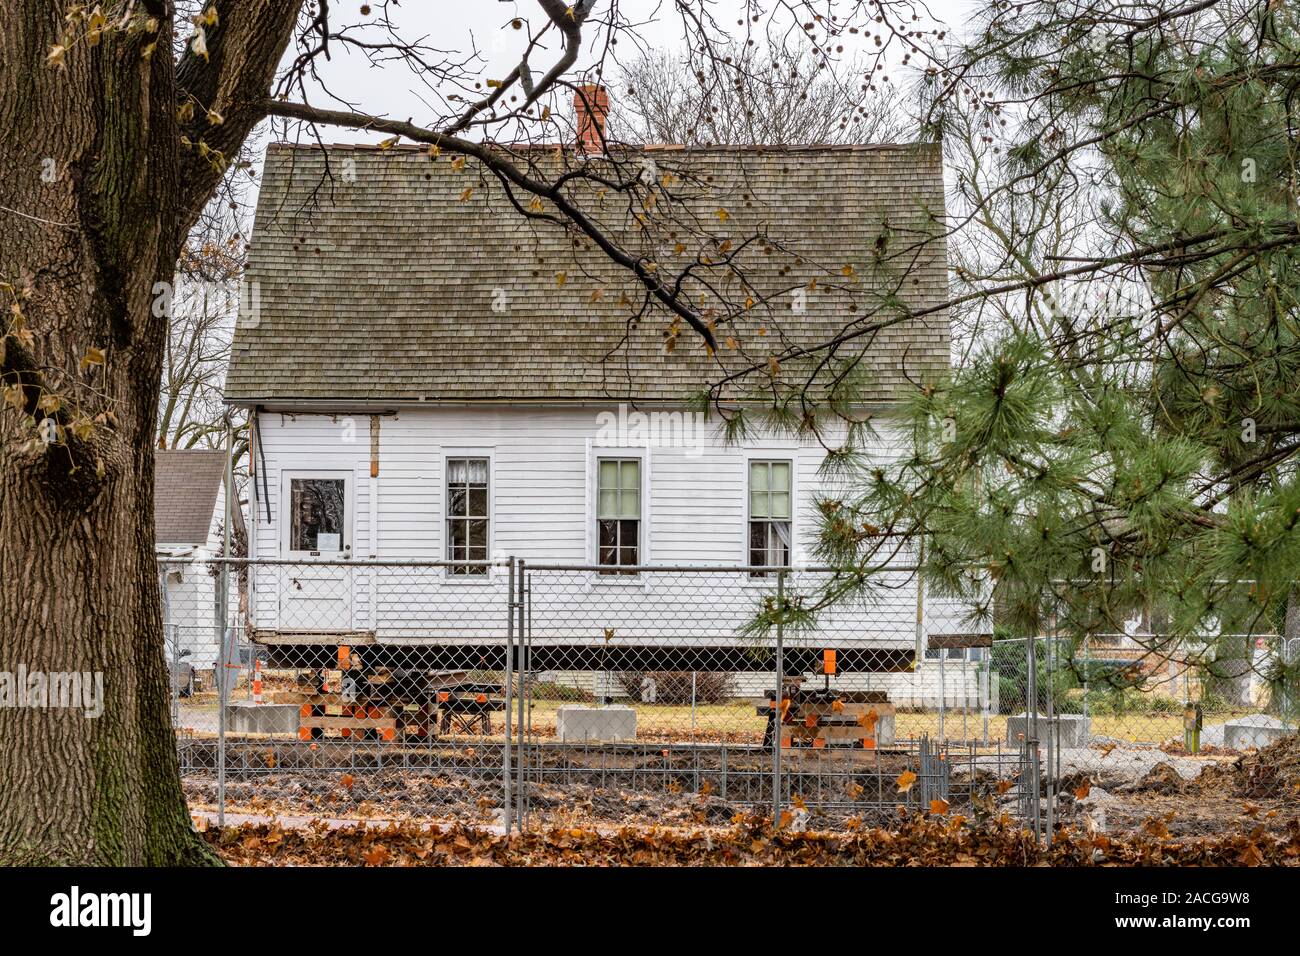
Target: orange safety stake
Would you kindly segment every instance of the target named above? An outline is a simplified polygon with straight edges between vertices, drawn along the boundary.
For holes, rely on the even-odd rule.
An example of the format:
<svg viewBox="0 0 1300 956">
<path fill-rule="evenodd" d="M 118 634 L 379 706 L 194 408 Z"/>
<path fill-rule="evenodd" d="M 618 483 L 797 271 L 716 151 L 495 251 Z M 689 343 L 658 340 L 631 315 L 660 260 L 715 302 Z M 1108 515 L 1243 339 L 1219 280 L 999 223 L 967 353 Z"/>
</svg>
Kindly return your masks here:
<svg viewBox="0 0 1300 956">
<path fill-rule="evenodd" d="M 252 682 L 253 700 L 255 704 L 259 704 L 263 703 L 263 686 L 261 674 L 261 663 L 260 659 L 255 659 Z"/>
</svg>

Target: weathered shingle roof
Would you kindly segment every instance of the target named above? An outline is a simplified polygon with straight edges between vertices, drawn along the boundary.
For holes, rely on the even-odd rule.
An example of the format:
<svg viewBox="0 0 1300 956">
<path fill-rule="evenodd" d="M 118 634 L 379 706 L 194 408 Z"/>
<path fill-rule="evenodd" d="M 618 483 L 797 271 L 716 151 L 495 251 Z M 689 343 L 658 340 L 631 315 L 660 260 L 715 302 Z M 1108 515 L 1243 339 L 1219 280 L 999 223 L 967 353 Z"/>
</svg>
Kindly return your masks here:
<svg viewBox="0 0 1300 956">
<path fill-rule="evenodd" d="M 218 497 L 223 483 L 226 454 L 224 450 L 205 450 L 156 450 L 155 455 L 155 537 L 158 544 L 177 545 L 201 545 L 207 541 Z"/>
<path fill-rule="evenodd" d="M 622 155 L 652 159 L 656 173 L 674 172 L 686 211 L 720 241 L 762 232 L 768 241 L 744 248 L 740 262 L 760 305 L 717 334 L 734 341 L 711 361 L 687 328 L 670 354 L 663 347 L 670 316 L 661 312 L 629 327 L 629 299 L 640 301 L 635 279 L 600 253 L 550 224 L 526 221 L 515 211 L 500 184 L 471 160 L 455 172 L 445 155 L 435 161 L 417 149 L 273 144 L 267 151 L 244 294 L 245 314 L 237 326 L 225 399 L 245 403 L 285 400 L 429 401 L 626 399 L 678 402 L 725 369 L 763 361 L 775 347 L 823 340 L 892 291 L 911 309 L 937 305 L 947 298 L 946 254 L 939 227 L 943 211 L 942 157 L 937 145 L 776 148 L 654 148 Z M 840 356 L 861 354 L 872 383 L 862 399 L 884 402 L 949 365 L 948 317 L 942 310 L 855 340 Z M 624 199 L 585 202 L 612 232 L 642 242 Z M 688 248 L 641 249 L 674 272 L 701 250 L 692 236 Z M 815 275 L 823 279 L 806 297 L 806 313 L 792 313 L 793 290 Z M 528 151 L 532 164 L 574 162 L 553 147 Z M 719 287 L 728 280 L 720 269 L 710 277 Z M 827 272 L 848 277 L 826 283 Z"/>
</svg>

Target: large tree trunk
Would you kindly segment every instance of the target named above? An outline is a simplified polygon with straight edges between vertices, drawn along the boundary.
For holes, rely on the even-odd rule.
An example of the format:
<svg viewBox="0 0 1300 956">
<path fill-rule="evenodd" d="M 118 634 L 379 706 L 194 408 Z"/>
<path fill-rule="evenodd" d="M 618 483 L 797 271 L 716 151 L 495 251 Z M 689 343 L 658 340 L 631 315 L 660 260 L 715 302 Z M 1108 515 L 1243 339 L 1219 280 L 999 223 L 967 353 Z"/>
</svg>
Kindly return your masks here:
<svg viewBox="0 0 1300 956">
<path fill-rule="evenodd" d="M 103 715 L 88 718 L 80 709 L 0 707 L 0 864 L 177 864 L 217 861 L 192 829 L 179 781 L 177 754 L 169 714 L 169 678 L 164 656 L 153 534 L 152 444 L 166 317 L 153 307 L 155 282 L 169 282 L 183 237 L 173 71 L 168 26 L 72 50 L 63 69 L 50 68 L 44 60 L 61 35 L 61 4 L 0 0 L 0 279 L 5 313 L 3 372 L 10 400 L 0 417 L 0 671 L 100 673 L 103 681 Z M 58 419 L 59 437 L 53 445 L 32 441 L 47 413 Z M 13 329 L 15 295 L 30 337 Z M 92 348 L 103 351 L 104 361 L 81 364 Z M 57 411 L 39 403 L 44 395 L 59 395 Z M 155 56 L 143 57 L 144 46 L 156 40 Z"/>
</svg>

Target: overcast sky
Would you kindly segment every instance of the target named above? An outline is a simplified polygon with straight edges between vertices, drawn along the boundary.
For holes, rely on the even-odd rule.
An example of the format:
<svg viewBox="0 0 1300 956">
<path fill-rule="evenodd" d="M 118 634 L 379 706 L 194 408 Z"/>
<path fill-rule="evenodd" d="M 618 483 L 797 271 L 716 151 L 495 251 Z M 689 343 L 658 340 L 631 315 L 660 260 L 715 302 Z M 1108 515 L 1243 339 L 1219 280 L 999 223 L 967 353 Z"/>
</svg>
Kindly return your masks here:
<svg viewBox="0 0 1300 956">
<path fill-rule="evenodd" d="M 475 51 L 479 55 L 466 65 L 483 82 L 507 74 L 519 61 L 527 31 L 512 30 L 510 21 L 519 16 L 536 32 L 547 20 L 535 0 L 406 0 L 399 6 L 388 8 L 403 40 L 421 39 L 449 60 L 464 61 Z M 313 105 L 341 107 L 325 93 L 330 90 L 360 112 L 430 124 L 447 108 L 419 79 L 401 66 L 373 66 L 357 51 L 334 44 L 331 61 L 321 64 L 322 87 L 310 91 Z M 635 34 L 648 49 L 684 51 L 682 19 L 674 0 L 618 0 L 618 12 L 623 20 L 636 23 Z M 957 33 L 973 11 L 982 5 L 980 0 L 935 0 L 915 7 L 924 24 L 927 9 L 932 20 Z M 693 11 L 707 10 L 722 27 L 739 32 L 744 0 L 692 0 Z M 336 24 L 375 22 L 378 3 L 365 17 L 361 0 L 349 0 L 344 7 L 336 2 L 331 9 Z M 384 137 L 339 128 L 321 131 L 326 142 L 375 141 Z M 589 38 L 579 65 L 589 69 L 601 53 L 592 42 L 603 42 L 608 32 L 588 30 Z M 541 74 L 559 53 L 554 41 L 529 59 L 533 72 Z M 638 53 L 627 35 L 611 53 L 618 60 L 633 60 Z M 608 17 L 613 0 L 598 0 L 590 18 L 598 20 Z M 772 19 L 764 15 L 759 25 L 775 22 L 782 30 L 793 23 L 783 12 Z M 370 41 L 388 38 L 373 27 L 358 36 Z M 606 81 L 617 78 L 617 70 L 607 55 Z M 854 52 L 851 44 L 858 38 L 844 37 L 846 57 Z M 759 0 L 766 12 L 778 6 L 771 0 Z"/>
</svg>

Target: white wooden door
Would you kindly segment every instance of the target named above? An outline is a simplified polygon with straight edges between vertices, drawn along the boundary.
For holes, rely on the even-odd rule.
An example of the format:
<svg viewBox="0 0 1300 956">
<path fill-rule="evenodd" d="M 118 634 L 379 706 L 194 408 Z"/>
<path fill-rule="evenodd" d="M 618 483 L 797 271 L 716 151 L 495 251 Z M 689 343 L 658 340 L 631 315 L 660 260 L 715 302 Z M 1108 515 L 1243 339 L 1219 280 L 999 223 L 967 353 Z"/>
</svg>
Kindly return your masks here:
<svg viewBox="0 0 1300 956">
<path fill-rule="evenodd" d="M 347 631 L 352 629 L 353 590 L 356 584 L 352 567 L 342 563 L 351 559 L 354 500 L 351 472 L 339 470 L 284 471 L 281 492 L 281 555 L 296 563 L 280 568 L 279 630 L 293 632 Z"/>
</svg>

